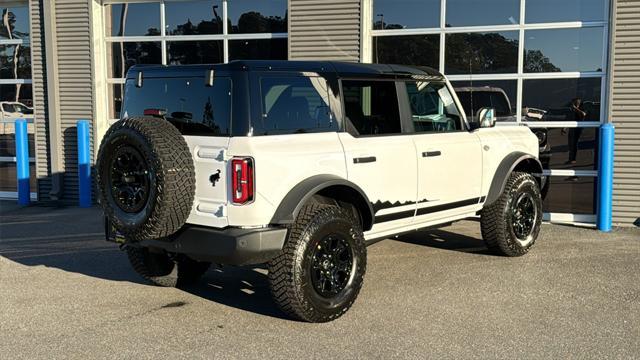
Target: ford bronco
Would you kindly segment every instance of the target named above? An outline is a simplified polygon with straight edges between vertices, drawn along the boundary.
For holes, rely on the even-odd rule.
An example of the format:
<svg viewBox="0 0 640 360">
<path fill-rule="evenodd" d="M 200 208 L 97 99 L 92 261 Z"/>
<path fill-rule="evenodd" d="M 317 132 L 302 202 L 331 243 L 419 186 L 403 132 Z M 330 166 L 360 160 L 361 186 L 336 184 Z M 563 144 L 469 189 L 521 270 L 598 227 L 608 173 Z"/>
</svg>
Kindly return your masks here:
<svg viewBox="0 0 640 360">
<path fill-rule="evenodd" d="M 101 142 L 96 168 L 100 202 L 105 214 L 107 239 L 120 243 L 136 272 L 153 283 L 165 286 L 182 286 L 194 281 L 206 272 L 211 263 L 226 265 L 267 264 L 270 289 L 277 305 L 291 317 L 310 322 L 325 322 L 338 318 L 352 306 L 362 286 L 366 267 L 366 246 L 378 240 L 479 215 L 482 235 L 489 249 L 504 256 L 521 256 L 528 252 L 538 236 L 542 215 L 540 189 L 542 167 L 538 159 L 538 138 L 525 126 L 495 127 L 495 109 L 483 108 L 469 122 L 449 81 L 431 68 L 332 62 L 236 61 L 227 64 L 187 66 L 133 66 L 127 74 L 121 119 L 112 125 Z"/>
</svg>

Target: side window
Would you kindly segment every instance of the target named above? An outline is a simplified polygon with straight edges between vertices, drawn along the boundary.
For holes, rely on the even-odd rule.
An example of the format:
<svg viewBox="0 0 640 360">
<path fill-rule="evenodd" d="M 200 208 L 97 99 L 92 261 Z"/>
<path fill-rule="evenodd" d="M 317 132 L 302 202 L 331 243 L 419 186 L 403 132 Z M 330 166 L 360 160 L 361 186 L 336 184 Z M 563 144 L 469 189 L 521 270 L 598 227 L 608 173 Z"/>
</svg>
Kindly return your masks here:
<svg viewBox="0 0 640 360">
<path fill-rule="evenodd" d="M 325 79 L 320 77 L 292 77 L 264 77 L 260 80 L 262 120 L 262 124 L 254 124 L 254 131 L 257 135 L 307 133 L 337 131 L 338 127 L 331 112 L 329 104 L 329 90 Z"/>
<path fill-rule="evenodd" d="M 127 80 L 125 94 L 124 108 L 121 114 L 122 118 L 137 116 L 142 116 L 149 110 L 162 111 L 164 118 L 173 124 L 183 135 L 206 136 L 228 136 L 231 116 L 231 79 L 224 77 L 216 77 L 213 87 L 206 87 L 204 79 L 200 77 L 195 78 L 151 78 L 145 79 L 141 88 L 136 87 L 133 80 Z"/>
<path fill-rule="evenodd" d="M 412 118 L 415 133 L 434 132 L 450 132 L 463 130 L 462 119 L 449 90 L 444 83 L 439 82 L 418 81 L 414 82 L 405 82 Z"/>
<path fill-rule="evenodd" d="M 356 135 L 374 135 L 397 134 L 402 133 L 397 94 L 394 81 L 354 80 L 342 80 L 343 98 L 347 127 L 347 131 Z"/>
</svg>

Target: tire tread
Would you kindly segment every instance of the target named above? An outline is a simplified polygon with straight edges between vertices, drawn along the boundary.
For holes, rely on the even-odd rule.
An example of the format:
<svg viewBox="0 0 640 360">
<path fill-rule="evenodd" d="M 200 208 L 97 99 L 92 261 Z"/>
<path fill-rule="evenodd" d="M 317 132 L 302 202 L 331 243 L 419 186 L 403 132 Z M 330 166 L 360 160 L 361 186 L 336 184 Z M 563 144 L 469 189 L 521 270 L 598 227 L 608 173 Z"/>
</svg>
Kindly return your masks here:
<svg viewBox="0 0 640 360">
<path fill-rule="evenodd" d="M 521 183 L 528 180 L 536 181 L 531 174 L 524 172 L 513 172 L 509 177 L 505 186 L 504 190 L 498 199 L 490 205 L 484 207 L 481 213 L 481 234 L 488 248 L 493 252 L 500 255 L 509 256 L 521 256 L 527 253 L 536 241 L 535 237 L 525 248 L 519 245 L 509 232 L 505 213 L 507 209 L 513 190 Z M 538 190 L 538 196 L 540 195 Z"/>
<path fill-rule="evenodd" d="M 280 309 L 291 317 L 299 320 L 311 322 L 328 322 L 341 316 L 353 305 L 362 284 L 355 288 L 354 295 L 347 304 L 343 305 L 340 312 L 328 314 L 311 309 L 308 301 L 300 290 L 301 284 L 297 282 L 294 271 L 301 272 L 301 252 L 305 245 L 303 236 L 309 224 L 318 216 L 337 216 L 350 219 L 353 225 L 354 231 L 363 245 L 364 256 L 366 260 L 366 251 L 360 227 L 354 218 L 338 206 L 319 204 L 309 204 L 302 208 L 295 222 L 290 226 L 288 238 L 283 248 L 282 253 L 270 261 L 268 275 L 271 293 L 274 300 Z M 366 269 L 366 261 L 362 261 L 361 265 L 362 277 Z"/>
</svg>

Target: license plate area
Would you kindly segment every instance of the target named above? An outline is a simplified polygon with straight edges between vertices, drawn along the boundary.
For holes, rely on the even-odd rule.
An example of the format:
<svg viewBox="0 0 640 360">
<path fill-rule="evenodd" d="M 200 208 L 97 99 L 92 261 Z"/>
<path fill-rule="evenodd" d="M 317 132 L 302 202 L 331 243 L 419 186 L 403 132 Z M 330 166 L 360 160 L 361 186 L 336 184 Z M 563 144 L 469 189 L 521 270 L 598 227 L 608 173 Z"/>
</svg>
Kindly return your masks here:
<svg viewBox="0 0 640 360">
<path fill-rule="evenodd" d="M 112 225 L 107 216 L 104 218 L 105 226 L 105 232 L 106 240 L 110 242 L 114 242 L 120 244 L 124 244 L 126 241 L 125 237 Z"/>
</svg>

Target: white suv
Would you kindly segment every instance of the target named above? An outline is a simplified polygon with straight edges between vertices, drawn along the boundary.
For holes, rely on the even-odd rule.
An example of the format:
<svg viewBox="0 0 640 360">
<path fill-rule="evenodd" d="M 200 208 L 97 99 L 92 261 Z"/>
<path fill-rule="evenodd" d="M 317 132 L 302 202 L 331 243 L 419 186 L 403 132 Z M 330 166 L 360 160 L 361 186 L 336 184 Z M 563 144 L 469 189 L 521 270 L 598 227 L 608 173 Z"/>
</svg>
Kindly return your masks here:
<svg viewBox="0 0 640 360">
<path fill-rule="evenodd" d="M 154 283 L 167 286 L 184 285 L 199 278 L 212 263 L 235 265 L 268 263 L 270 287 L 276 303 L 290 316 L 312 322 L 330 321 L 342 315 L 353 304 L 362 286 L 366 265 L 366 245 L 390 236 L 449 223 L 480 214 L 483 236 L 489 248 L 508 257 L 526 254 L 538 236 L 543 211 L 539 188 L 542 167 L 538 159 L 538 138 L 526 127 L 493 127 L 492 108 L 479 110 L 479 123 L 469 123 L 448 80 L 434 69 L 417 67 L 326 62 L 240 61 L 222 65 L 176 66 L 137 66 L 129 69 L 121 117 L 104 135 L 98 156 L 97 172 L 100 200 L 106 216 L 107 239 L 122 243 L 135 270 Z"/>
</svg>

